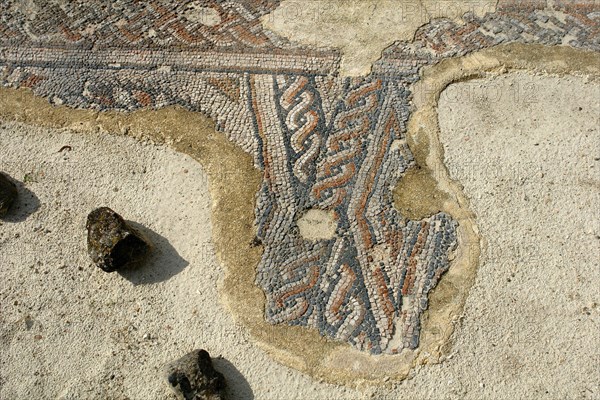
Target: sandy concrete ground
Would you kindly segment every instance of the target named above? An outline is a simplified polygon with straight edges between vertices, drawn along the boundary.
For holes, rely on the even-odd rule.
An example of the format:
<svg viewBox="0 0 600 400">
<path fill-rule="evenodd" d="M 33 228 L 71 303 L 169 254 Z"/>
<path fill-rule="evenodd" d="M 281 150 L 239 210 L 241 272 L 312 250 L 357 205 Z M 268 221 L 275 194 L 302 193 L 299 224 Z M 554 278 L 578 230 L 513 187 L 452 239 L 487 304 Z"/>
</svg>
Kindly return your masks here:
<svg viewBox="0 0 600 400">
<path fill-rule="evenodd" d="M 211 245 L 210 202 L 206 176 L 198 163 L 163 146 L 98 133 L 83 135 L 4 122 L 0 127 L 1 169 L 27 184 L 20 187 L 24 199 L 11 218 L 0 226 L 0 347 L 0 398 L 119 399 L 169 399 L 169 389 L 159 377 L 160 366 L 194 348 L 204 347 L 214 356 L 224 357 L 215 364 L 229 379 L 231 398 L 282 399 L 358 399 L 362 398 L 469 399 L 599 399 L 598 372 L 599 234 L 596 212 L 600 205 L 598 107 L 599 85 L 581 79 L 512 74 L 498 78 L 453 85 L 443 93 L 440 103 L 441 138 L 451 176 L 464 184 L 485 242 L 484 259 L 455 335 L 452 354 L 443 364 L 421 367 L 407 381 L 384 388 L 367 387 L 357 391 L 319 383 L 272 360 L 252 344 L 246 331 L 235 323 L 218 301 L 222 269 L 216 262 Z M 126 218 L 146 226 L 157 248 L 149 266 L 126 274 L 106 274 L 90 265 L 85 249 L 85 217 L 90 210 L 99 205 L 111 206 Z M 69 144 L 73 150 L 58 150 Z"/>
<path fill-rule="evenodd" d="M 453 85 L 442 94 L 439 107 L 439 118 L 446 163 L 451 177 L 462 183 L 471 202 L 484 243 L 483 261 L 466 305 L 462 327 L 455 334 L 455 350 L 465 375 L 449 374 L 448 380 L 453 379 L 474 398 L 473 390 L 489 398 L 600 398 L 600 336 L 599 325 L 600 281 L 600 223 L 597 215 L 600 204 L 600 84 L 586 82 L 584 78 L 538 76 L 516 73 L 489 80 L 479 80 Z"/>
</svg>

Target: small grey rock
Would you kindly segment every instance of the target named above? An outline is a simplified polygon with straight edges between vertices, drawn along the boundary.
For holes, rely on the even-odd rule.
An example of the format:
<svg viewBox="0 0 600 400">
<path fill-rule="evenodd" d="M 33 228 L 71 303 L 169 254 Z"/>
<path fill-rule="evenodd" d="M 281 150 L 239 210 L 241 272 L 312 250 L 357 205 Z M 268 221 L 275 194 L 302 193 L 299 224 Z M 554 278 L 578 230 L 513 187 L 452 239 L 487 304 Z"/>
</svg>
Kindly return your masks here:
<svg viewBox="0 0 600 400">
<path fill-rule="evenodd" d="M 86 226 L 88 233 L 87 242 L 89 255 L 93 261 L 98 267 L 107 272 L 112 272 L 122 268 L 142 261 L 151 249 L 151 245 L 147 238 L 140 232 L 129 225 L 119 214 L 107 207 L 102 207 L 92 211 L 88 216 Z"/>
<path fill-rule="evenodd" d="M 14 203 L 18 197 L 18 193 L 17 188 L 14 182 L 4 173 L 0 172 L 0 218 L 4 217 L 7 213 L 9 209 Z"/>
<path fill-rule="evenodd" d="M 167 378 L 170 385 L 179 399 L 184 400 L 225 400 L 224 391 L 226 384 L 224 376 L 213 368 L 212 360 L 208 352 L 204 350 L 196 350 L 169 364 L 166 369 Z"/>
</svg>

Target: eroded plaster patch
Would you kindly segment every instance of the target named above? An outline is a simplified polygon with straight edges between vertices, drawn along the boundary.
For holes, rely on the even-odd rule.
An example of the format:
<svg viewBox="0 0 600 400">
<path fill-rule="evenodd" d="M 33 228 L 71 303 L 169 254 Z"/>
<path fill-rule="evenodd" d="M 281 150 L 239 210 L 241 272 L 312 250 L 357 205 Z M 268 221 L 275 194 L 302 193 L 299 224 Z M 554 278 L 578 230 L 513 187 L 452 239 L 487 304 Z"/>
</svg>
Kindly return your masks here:
<svg viewBox="0 0 600 400">
<path fill-rule="evenodd" d="M 300 231 L 300 235 L 304 238 L 311 241 L 320 240 L 328 240 L 334 237 L 337 224 L 335 218 L 334 212 L 329 212 L 317 209 L 311 209 L 306 212 L 297 222 Z"/>
<path fill-rule="evenodd" d="M 340 72 L 342 76 L 360 76 L 369 74 L 373 62 L 380 58 L 382 51 L 394 42 L 400 40 L 411 41 L 418 28 L 436 18 L 448 18 L 458 22 L 466 12 L 472 12 L 479 17 L 495 10 L 496 1 L 443 1 L 353 0 L 310 1 L 288 0 L 282 2 L 278 8 L 260 19 L 264 26 L 282 36 L 305 45 L 340 49 L 343 55 Z"/>
<path fill-rule="evenodd" d="M 203 7 L 201 2 L 195 1 L 187 5 L 187 10 L 184 14 L 185 18 L 193 22 L 197 22 L 210 27 L 218 25 L 221 21 L 221 17 L 219 13 L 216 9 L 209 7 Z"/>
</svg>

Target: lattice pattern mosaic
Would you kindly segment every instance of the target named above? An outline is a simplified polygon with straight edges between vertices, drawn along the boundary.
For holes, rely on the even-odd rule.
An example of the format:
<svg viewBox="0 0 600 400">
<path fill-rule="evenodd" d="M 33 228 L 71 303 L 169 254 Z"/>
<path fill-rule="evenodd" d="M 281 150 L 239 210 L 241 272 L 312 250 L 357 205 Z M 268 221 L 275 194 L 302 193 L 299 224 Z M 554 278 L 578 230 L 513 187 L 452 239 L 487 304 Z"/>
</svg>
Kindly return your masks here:
<svg viewBox="0 0 600 400">
<path fill-rule="evenodd" d="M 443 212 L 417 222 L 405 219 L 393 208 L 391 190 L 415 162 L 405 140 L 406 124 L 410 113 L 411 87 L 419 78 L 420 67 L 496 45 L 513 42 L 565 45 L 600 52 L 600 7 L 597 2 L 556 1 L 553 10 L 547 10 L 545 2 L 499 2 L 497 11 L 481 18 L 466 13 L 464 25 L 440 18 L 418 30 L 413 42 L 398 42 L 385 51 L 369 76 L 357 78 L 338 77 L 340 53 L 297 46 L 263 29 L 258 18 L 277 8 L 278 0 L 185 1 L 138 2 L 129 0 L 64 2 L 34 0 L 30 2 L 3 1 L 0 19 L 0 77 L 4 86 L 29 88 L 54 103 L 100 110 L 133 110 L 143 107 L 162 107 L 175 104 L 210 115 L 227 137 L 253 156 L 256 167 L 263 171 L 262 187 L 257 195 L 256 223 L 264 251 L 255 282 L 263 289 L 267 299 L 265 318 L 270 322 L 312 327 L 327 337 L 347 342 L 370 353 L 393 353 L 418 347 L 421 315 L 428 306 L 428 294 L 449 267 L 449 255 L 457 247 L 457 222 Z M 337 227 L 334 239 L 310 241 L 301 236 L 296 222 L 306 211 L 315 208 L 334 212 Z M 207 22 L 199 15 L 198 4 L 211 10 L 212 19 Z"/>
</svg>

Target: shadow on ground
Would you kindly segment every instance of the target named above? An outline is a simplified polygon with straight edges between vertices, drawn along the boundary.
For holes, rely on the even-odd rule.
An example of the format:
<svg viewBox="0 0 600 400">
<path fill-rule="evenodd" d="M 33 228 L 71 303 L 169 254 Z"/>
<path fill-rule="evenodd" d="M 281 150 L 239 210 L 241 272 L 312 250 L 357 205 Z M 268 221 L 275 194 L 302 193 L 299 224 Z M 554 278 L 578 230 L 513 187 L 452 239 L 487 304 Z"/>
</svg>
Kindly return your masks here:
<svg viewBox="0 0 600 400">
<path fill-rule="evenodd" d="M 213 358 L 214 369 L 220 372 L 224 375 L 227 384 L 225 392 L 228 398 L 232 399 L 249 400 L 254 400 L 254 394 L 249 384 L 244 377 L 231 362 L 223 358 Z"/>
<path fill-rule="evenodd" d="M 18 196 L 15 203 L 10 208 L 6 216 L 1 220 L 4 222 L 14 223 L 23 222 L 37 211 L 40 207 L 40 202 L 37 196 L 21 182 L 13 179 L 11 179 L 15 184 L 17 186 Z"/>
<path fill-rule="evenodd" d="M 154 247 L 146 259 L 140 264 L 136 266 L 117 271 L 121 276 L 135 285 L 152 284 L 166 281 L 179 273 L 189 265 L 189 262 L 182 258 L 165 237 L 133 221 L 127 221 L 128 224 L 142 233 L 150 240 Z"/>
</svg>

